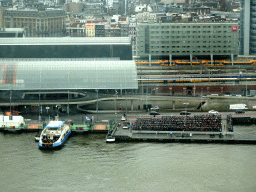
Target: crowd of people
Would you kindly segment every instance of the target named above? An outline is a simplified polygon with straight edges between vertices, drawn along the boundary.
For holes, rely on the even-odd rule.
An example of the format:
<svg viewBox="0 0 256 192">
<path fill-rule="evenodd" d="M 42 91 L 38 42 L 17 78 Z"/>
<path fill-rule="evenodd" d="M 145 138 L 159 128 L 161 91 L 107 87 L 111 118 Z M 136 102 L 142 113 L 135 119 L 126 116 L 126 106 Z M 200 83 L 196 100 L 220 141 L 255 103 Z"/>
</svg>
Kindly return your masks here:
<svg viewBox="0 0 256 192">
<path fill-rule="evenodd" d="M 221 119 L 221 115 L 210 115 L 206 115 L 184 116 L 163 116 L 160 118 L 155 117 L 157 118 L 152 117 L 148 118 L 139 118 L 133 123 L 132 128 L 134 130 L 142 130 L 163 131 L 198 131 L 217 132 L 221 132 L 222 130 Z"/>
</svg>

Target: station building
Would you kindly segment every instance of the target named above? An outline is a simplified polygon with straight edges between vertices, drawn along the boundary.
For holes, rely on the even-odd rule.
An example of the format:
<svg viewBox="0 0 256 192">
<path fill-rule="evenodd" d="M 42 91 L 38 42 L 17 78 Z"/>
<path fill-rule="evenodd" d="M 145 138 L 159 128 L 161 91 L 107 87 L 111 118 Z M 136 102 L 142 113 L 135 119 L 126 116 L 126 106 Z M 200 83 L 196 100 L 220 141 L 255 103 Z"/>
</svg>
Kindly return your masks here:
<svg viewBox="0 0 256 192">
<path fill-rule="evenodd" d="M 238 55 L 238 39 L 239 35 L 238 30 L 238 23 L 155 23 L 151 24 L 147 23 L 139 23 L 137 26 L 137 55 L 141 58 L 149 58 L 150 61 L 152 56 L 152 58 L 166 58 L 171 60 L 173 56 L 190 56 L 192 59 L 192 56 L 211 56 L 212 59 L 214 55 L 215 56 L 229 56 Z"/>
<path fill-rule="evenodd" d="M 78 37 L 53 37 L 47 37 L 43 38 L 0 38 L 0 58 L 93 58 L 116 58 L 120 60 L 132 60 L 132 50 L 131 39 L 128 37 Z"/>
</svg>

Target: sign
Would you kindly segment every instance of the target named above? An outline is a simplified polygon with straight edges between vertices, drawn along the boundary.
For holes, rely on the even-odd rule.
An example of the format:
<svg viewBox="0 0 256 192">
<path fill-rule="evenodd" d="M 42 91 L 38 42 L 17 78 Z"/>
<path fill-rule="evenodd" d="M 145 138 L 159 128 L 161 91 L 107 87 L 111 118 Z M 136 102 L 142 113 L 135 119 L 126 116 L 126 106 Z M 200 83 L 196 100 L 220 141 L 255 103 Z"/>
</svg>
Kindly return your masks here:
<svg viewBox="0 0 256 192">
<path fill-rule="evenodd" d="M 49 108 L 51 107 L 46 107 L 47 110 L 51 109 Z"/>
<path fill-rule="evenodd" d="M 86 25 L 86 27 L 94 27 L 94 25 Z"/>
<path fill-rule="evenodd" d="M 237 31 L 237 26 L 232 26 L 232 31 Z"/>
</svg>

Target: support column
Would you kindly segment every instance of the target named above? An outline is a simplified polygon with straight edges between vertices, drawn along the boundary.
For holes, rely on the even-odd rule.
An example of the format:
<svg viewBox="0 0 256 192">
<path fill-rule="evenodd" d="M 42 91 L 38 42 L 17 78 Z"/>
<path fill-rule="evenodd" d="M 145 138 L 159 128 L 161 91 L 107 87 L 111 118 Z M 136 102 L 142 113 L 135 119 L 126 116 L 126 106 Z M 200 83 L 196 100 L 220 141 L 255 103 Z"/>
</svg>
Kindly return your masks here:
<svg viewBox="0 0 256 192">
<path fill-rule="evenodd" d="M 133 100 L 131 100 L 131 111 L 133 111 Z"/>
<path fill-rule="evenodd" d="M 207 94 L 209 94 L 210 87 L 207 87 Z"/>
<path fill-rule="evenodd" d="M 172 54 L 169 54 L 170 66 L 172 66 Z"/>
<path fill-rule="evenodd" d="M 169 88 L 170 92 L 171 97 L 173 95 L 172 92 L 172 87 Z"/>
<path fill-rule="evenodd" d="M 234 55 L 232 53 L 231 55 L 232 67 L 234 63 Z"/>
<path fill-rule="evenodd" d="M 213 54 L 210 54 L 211 60 L 211 67 L 213 64 Z"/>
<path fill-rule="evenodd" d="M 187 94 L 187 88 L 185 87 L 183 87 L 183 95 L 186 96 Z"/>
<path fill-rule="evenodd" d="M 173 100 L 172 105 L 173 110 L 175 110 L 175 100 L 174 102 Z"/>
<path fill-rule="evenodd" d="M 191 65 L 192 67 L 192 54 L 190 54 L 190 59 Z"/>
<path fill-rule="evenodd" d="M 151 54 L 149 54 L 149 66 L 151 66 Z"/>
</svg>

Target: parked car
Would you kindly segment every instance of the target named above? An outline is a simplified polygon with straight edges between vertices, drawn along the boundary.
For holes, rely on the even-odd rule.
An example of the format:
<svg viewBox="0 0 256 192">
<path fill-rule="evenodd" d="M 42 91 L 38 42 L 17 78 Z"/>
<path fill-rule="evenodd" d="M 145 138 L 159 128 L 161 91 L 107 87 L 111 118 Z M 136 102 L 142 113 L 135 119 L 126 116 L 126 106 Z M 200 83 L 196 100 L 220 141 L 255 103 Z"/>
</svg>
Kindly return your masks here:
<svg viewBox="0 0 256 192">
<path fill-rule="evenodd" d="M 130 122 L 124 121 L 123 124 L 123 129 L 126 129 L 130 128 Z"/>
<path fill-rule="evenodd" d="M 236 109 L 235 114 L 242 114 L 246 112 L 242 110 L 241 110 L 237 110 Z"/>
<path fill-rule="evenodd" d="M 161 115 L 159 113 L 155 111 L 151 111 L 150 114 L 151 115 Z"/>
<path fill-rule="evenodd" d="M 180 115 L 191 115 L 191 112 L 186 111 L 182 111 L 181 110 Z"/>
<path fill-rule="evenodd" d="M 218 114 L 220 112 L 213 110 L 208 111 L 209 114 Z"/>
<path fill-rule="evenodd" d="M 159 109 L 159 107 L 157 106 L 153 106 L 155 107 L 150 108 L 150 110 L 158 111 Z"/>
</svg>

